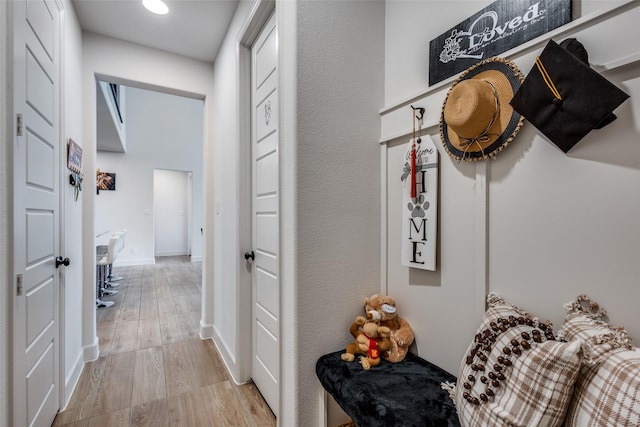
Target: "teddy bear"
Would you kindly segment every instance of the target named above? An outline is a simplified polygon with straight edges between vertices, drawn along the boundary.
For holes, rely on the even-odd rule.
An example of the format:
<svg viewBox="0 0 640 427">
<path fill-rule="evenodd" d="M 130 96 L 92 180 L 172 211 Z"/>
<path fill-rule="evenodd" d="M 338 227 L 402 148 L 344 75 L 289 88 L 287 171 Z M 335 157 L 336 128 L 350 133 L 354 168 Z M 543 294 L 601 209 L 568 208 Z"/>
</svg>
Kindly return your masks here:
<svg viewBox="0 0 640 427">
<path fill-rule="evenodd" d="M 381 361 L 381 354 L 387 351 L 391 348 L 390 334 L 391 332 L 388 327 L 378 325 L 377 323 L 368 321 L 362 316 L 358 316 L 352 324 L 350 328 L 350 332 L 355 339 L 355 341 L 348 344 L 346 348 L 346 352 L 341 355 L 342 360 L 349 362 L 353 362 L 356 355 L 360 355 L 360 362 L 364 370 L 368 370 L 373 366 L 378 366 Z"/>
<path fill-rule="evenodd" d="M 414 342 L 414 334 L 408 322 L 397 314 L 396 303 L 392 297 L 381 294 L 375 294 L 365 299 L 364 304 L 364 309 L 368 319 L 381 325 L 389 328 L 391 332 L 391 347 L 389 351 L 382 354 L 383 358 L 390 362 L 395 363 L 402 361 L 405 357 L 409 347 Z"/>
</svg>

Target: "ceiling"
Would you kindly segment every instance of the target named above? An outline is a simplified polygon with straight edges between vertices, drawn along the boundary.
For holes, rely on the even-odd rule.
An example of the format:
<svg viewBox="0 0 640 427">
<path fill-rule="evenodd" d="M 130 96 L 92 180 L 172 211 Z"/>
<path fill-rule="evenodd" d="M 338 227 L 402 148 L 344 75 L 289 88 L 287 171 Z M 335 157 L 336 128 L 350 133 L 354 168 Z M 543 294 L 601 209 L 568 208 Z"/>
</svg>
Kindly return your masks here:
<svg viewBox="0 0 640 427">
<path fill-rule="evenodd" d="M 146 10 L 142 5 L 142 0 L 72 0 L 80 25 L 84 30 L 208 62 L 214 62 L 239 0 L 164 0 L 169 8 L 169 13 L 165 15 L 156 15 Z"/>
</svg>

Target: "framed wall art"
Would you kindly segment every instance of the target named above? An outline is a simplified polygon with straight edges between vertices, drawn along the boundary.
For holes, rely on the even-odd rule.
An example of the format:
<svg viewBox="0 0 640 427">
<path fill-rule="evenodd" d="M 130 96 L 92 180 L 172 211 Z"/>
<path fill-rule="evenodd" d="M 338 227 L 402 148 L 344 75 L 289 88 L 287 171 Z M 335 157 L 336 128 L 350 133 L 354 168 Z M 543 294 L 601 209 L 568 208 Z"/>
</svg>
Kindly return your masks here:
<svg viewBox="0 0 640 427">
<path fill-rule="evenodd" d="M 101 172 L 98 168 L 97 173 L 97 191 L 104 190 L 108 190 L 112 191 L 116 190 L 116 174 L 109 172 Z"/>
<path fill-rule="evenodd" d="M 571 18 L 571 0 L 498 0 L 447 31 L 431 41 L 429 47 L 429 85 L 435 84 L 468 68 L 481 60 L 495 56 L 570 22 Z"/>
<path fill-rule="evenodd" d="M 78 174 L 82 173 L 81 172 L 82 166 L 82 148 L 76 142 L 71 139 L 69 139 L 67 147 L 67 165 L 68 169 Z"/>
</svg>

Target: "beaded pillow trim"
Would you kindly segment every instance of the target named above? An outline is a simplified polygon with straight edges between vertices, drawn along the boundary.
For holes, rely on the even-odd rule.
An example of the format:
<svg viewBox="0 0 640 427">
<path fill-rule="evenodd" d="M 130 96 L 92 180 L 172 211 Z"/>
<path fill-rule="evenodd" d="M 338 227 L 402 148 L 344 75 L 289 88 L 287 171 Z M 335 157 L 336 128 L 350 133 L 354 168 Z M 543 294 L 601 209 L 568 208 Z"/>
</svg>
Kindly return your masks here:
<svg viewBox="0 0 640 427">
<path fill-rule="evenodd" d="M 559 341 L 554 334 L 551 322 L 542 321 L 516 306 L 508 303 L 494 293 L 487 296 L 488 307 L 478 328 L 466 351 L 458 373 L 458 382 L 454 394 L 461 425 L 471 425 L 500 427 L 538 425 L 552 427 L 561 427 L 572 396 L 574 386 L 580 367 L 582 349 L 579 342 L 570 343 Z"/>
<path fill-rule="evenodd" d="M 540 323 L 532 319 L 522 316 L 516 317 L 511 315 L 507 318 L 499 318 L 491 322 L 489 326 L 475 335 L 474 342 L 469 353 L 466 357 L 465 362 L 476 373 L 468 375 L 463 384 L 464 391 L 463 396 L 466 401 L 474 405 L 478 405 L 488 402 L 495 397 L 497 389 L 506 378 L 514 360 L 524 352 L 531 349 L 532 345 L 546 341 L 552 341 L 556 339 L 549 324 L 545 323 Z M 527 331 L 522 331 L 519 336 L 512 338 L 509 345 L 505 345 L 501 350 L 502 355 L 498 356 L 492 370 L 486 364 L 488 357 L 499 337 L 509 329 L 521 325 L 525 325 L 531 328 Z M 476 375 L 481 375 L 479 379 L 484 386 L 484 391 L 476 396 L 471 393 L 476 383 Z"/>
</svg>

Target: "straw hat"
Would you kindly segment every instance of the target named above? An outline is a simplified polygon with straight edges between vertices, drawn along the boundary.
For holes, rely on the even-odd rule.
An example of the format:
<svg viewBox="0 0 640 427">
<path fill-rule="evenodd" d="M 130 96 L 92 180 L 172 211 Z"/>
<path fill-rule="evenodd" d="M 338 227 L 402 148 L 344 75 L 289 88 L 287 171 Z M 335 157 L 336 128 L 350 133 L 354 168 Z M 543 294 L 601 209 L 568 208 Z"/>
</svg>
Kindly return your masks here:
<svg viewBox="0 0 640 427">
<path fill-rule="evenodd" d="M 445 149 L 451 157 L 463 161 L 474 161 L 492 158 L 512 141 L 522 126 L 524 119 L 509 103 L 523 81 L 524 76 L 513 62 L 500 58 L 494 57 L 482 61 L 469 68 L 453 83 L 444 102 L 440 122 L 440 134 Z"/>
</svg>

